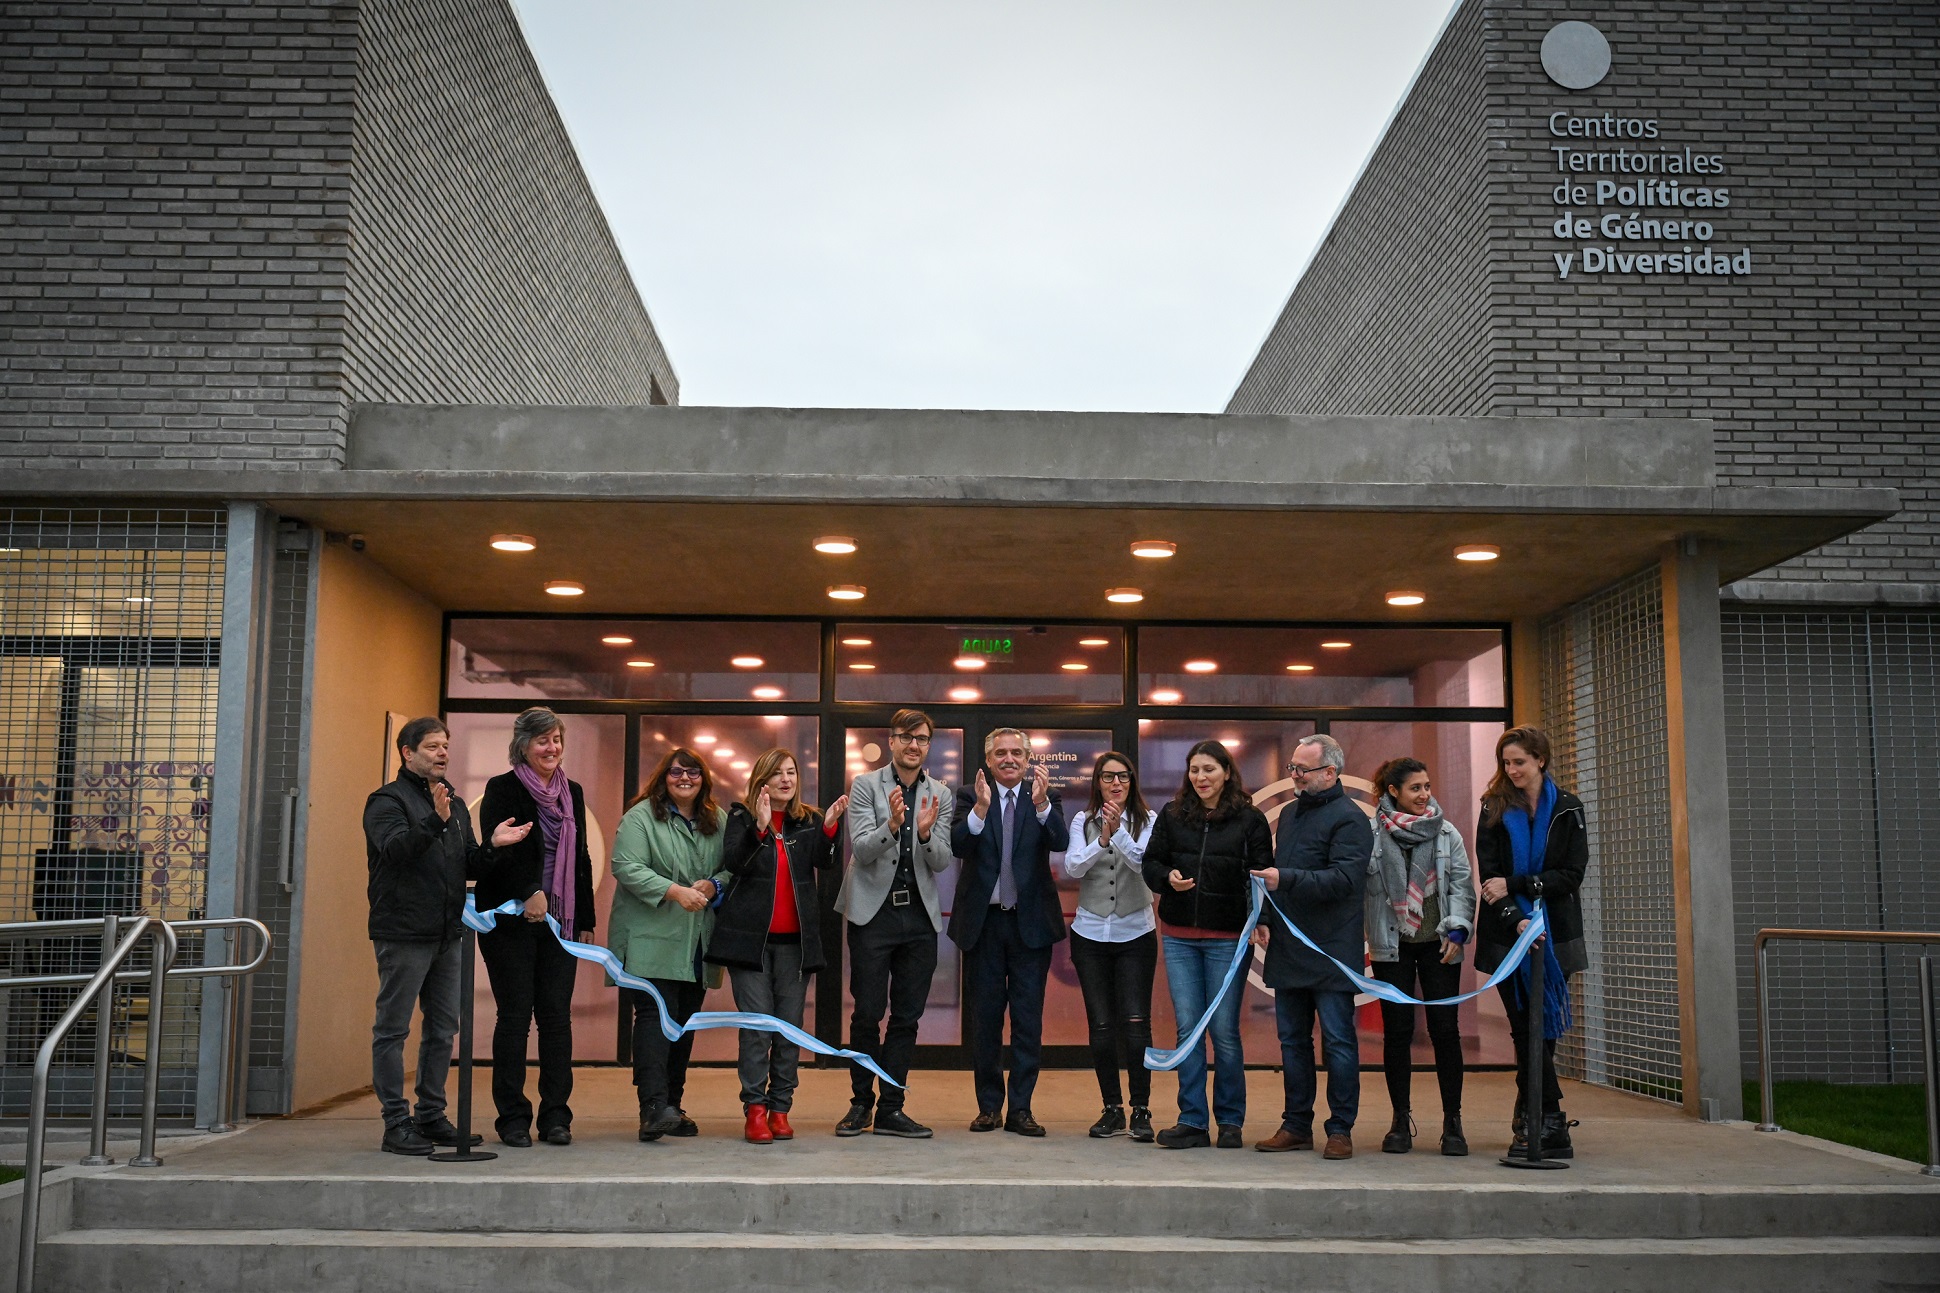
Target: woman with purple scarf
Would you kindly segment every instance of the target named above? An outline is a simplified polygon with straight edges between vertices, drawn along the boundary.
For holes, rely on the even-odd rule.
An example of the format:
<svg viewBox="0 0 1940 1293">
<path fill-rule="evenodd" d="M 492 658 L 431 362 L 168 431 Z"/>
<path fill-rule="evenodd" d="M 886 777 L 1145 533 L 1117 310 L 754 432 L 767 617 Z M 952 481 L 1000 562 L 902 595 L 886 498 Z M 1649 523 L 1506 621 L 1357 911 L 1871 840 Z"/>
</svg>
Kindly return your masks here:
<svg viewBox="0 0 1940 1293">
<path fill-rule="evenodd" d="M 1545 1158 L 1573 1158 L 1573 1150 L 1554 1065 L 1555 1043 L 1572 1025 L 1568 977 L 1588 967 L 1578 893 L 1588 868 L 1588 842 L 1584 806 L 1576 796 L 1560 789 L 1547 773 L 1552 745 L 1543 730 L 1523 725 L 1506 731 L 1496 744 L 1497 769 L 1484 794 L 1477 843 L 1478 870 L 1482 880 L 1477 928 L 1477 969 L 1487 974 L 1498 968 L 1541 900 L 1547 912 L 1550 933 L 1530 950 L 1546 959 L 1541 1039 L 1528 1036 L 1532 968 L 1528 959 L 1497 987 L 1508 1016 L 1517 1059 L 1517 1105 L 1511 1127 L 1516 1153 L 1526 1150 L 1527 1069 L 1531 1042 L 1540 1042 L 1543 1125 L 1539 1130 Z"/>
<path fill-rule="evenodd" d="M 477 938 L 498 1010 L 492 1045 L 492 1087 L 498 1136 L 508 1147 L 531 1147 L 536 1120 L 525 1090 L 526 1054 L 535 1018 L 539 1035 L 537 1137 L 552 1145 L 570 1145 L 572 1073 L 571 1004 L 578 962 L 563 949 L 545 921 L 549 913 L 565 935 L 583 943 L 590 940 L 595 926 L 594 895 L 583 789 L 561 769 L 565 743 L 563 722 L 551 709 L 535 706 L 516 716 L 510 746 L 511 770 L 488 781 L 481 802 L 482 820 L 537 824 L 519 844 L 494 851 L 476 886 L 476 902 L 481 911 L 510 900 L 523 904 L 522 920 L 500 919 L 492 931 Z"/>
</svg>

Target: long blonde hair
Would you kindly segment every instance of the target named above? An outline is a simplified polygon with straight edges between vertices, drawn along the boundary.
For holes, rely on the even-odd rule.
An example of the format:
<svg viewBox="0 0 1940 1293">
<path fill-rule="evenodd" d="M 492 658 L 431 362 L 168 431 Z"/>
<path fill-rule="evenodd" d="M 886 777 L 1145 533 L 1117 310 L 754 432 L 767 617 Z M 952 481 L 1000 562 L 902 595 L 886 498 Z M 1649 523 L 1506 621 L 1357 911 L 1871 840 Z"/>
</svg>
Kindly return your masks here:
<svg viewBox="0 0 1940 1293">
<path fill-rule="evenodd" d="M 752 814 L 755 810 L 762 789 L 779 769 L 784 761 L 793 762 L 798 770 L 795 790 L 789 801 L 782 809 L 785 819 L 791 821 L 800 821 L 808 817 L 812 810 L 801 799 L 802 778 L 800 761 L 792 751 L 777 747 L 763 752 L 755 761 L 749 773 L 747 788 L 742 801 Z M 767 823 L 759 823 L 766 830 Z"/>
</svg>

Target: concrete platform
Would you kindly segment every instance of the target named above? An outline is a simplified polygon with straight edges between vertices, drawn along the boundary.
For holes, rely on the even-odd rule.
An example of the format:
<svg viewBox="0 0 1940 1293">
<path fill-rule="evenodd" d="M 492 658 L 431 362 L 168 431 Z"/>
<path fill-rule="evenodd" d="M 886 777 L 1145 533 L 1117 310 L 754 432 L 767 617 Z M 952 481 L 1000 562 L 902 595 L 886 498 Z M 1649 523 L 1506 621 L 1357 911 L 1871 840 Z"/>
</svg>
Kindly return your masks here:
<svg viewBox="0 0 1940 1293">
<path fill-rule="evenodd" d="M 1172 1151 L 1083 1135 L 1098 1107 L 1090 1074 L 1048 1073 L 1034 1105 L 1047 1139 L 967 1132 L 975 1109 L 967 1073 L 917 1074 L 909 1110 L 938 1131 L 931 1142 L 829 1134 L 847 1099 L 844 1073 L 809 1070 L 796 1109 L 797 1140 L 761 1148 L 743 1142 L 732 1073 L 697 1070 L 687 1105 L 703 1129 L 698 1139 L 637 1142 L 631 1086 L 618 1070 L 581 1070 L 573 1146 L 511 1150 L 488 1135 L 496 1162 L 445 1165 L 377 1153 L 379 1126 L 371 1099 L 173 1147 L 162 1169 L 111 1168 L 63 1174 L 69 1193 L 42 1248 L 42 1288 L 533 1289 L 751 1287 L 854 1290 L 1112 1289 L 1419 1288 L 1754 1289 L 1940 1288 L 1940 1185 L 1908 1165 L 1794 1135 L 1762 1135 L 1744 1124 L 1700 1125 L 1661 1103 L 1573 1084 L 1566 1093 L 1579 1155 L 1567 1172 L 1530 1173 L 1500 1167 L 1513 1089 L 1507 1074 L 1471 1074 L 1466 1102 L 1473 1155 L 1462 1160 L 1433 1153 L 1440 1118 L 1429 1073 L 1416 1075 L 1423 1148 L 1404 1156 L 1378 1152 L 1390 1116 L 1378 1074 L 1367 1074 L 1356 1158 L 1332 1164 L 1311 1153 Z M 1281 1105 L 1278 1073 L 1250 1074 L 1248 1142 L 1272 1131 Z M 1174 1079 L 1158 1079 L 1160 1125 L 1170 1118 Z"/>
</svg>

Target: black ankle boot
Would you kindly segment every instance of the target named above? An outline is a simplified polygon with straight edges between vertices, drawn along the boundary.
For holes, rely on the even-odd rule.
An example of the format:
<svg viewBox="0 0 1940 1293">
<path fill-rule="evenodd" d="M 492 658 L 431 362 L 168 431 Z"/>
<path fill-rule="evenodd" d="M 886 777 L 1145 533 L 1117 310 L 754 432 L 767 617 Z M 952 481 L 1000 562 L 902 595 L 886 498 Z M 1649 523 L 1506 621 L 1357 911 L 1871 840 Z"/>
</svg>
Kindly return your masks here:
<svg viewBox="0 0 1940 1293">
<path fill-rule="evenodd" d="M 1408 1110 L 1397 1110 L 1394 1115 L 1393 1123 L 1383 1140 L 1382 1149 L 1383 1153 L 1401 1154 L 1411 1152 L 1413 1140 L 1413 1122 Z"/>
<path fill-rule="evenodd" d="M 1150 1108 L 1143 1106 L 1132 1106 L 1129 1127 L 1131 1140 L 1140 1143 L 1152 1143 L 1155 1137 Z"/>
<path fill-rule="evenodd" d="M 1519 1102 L 1515 1108 L 1512 1123 L 1512 1152 L 1526 1153 L 1527 1148 L 1525 1107 Z"/>
<path fill-rule="evenodd" d="M 1561 1110 L 1544 1114 L 1541 1133 L 1542 1153 L 1545 1158 L 1573 1159 L 1573 1149 L 1568 1129 L 1579 1124 L 1569 1120 Z"/>
<path fill-rule="evenodd" d="M 1445 1156 L 1468 1156 L 1469 1149 L 1464 1133 L 1459 1113 L 1445 1115 L 1441 1141 L 1441 1153 Z"/>
</svg>

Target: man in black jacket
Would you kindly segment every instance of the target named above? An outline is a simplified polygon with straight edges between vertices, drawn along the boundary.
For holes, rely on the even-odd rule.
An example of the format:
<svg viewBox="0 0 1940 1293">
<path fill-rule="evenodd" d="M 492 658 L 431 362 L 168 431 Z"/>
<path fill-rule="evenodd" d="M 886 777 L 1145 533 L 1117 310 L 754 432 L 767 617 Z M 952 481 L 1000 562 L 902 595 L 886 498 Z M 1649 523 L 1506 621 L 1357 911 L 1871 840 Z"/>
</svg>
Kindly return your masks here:
<svg viewBox="0 0 1940 1293">
<path fill-rule="evenodd" d="M 1346 965 L 1361 966 L 1364 958 L 1363 897 L 1374 841 L 1368 817 L 1339 784 L 1346 757 L 1340 745 L 1327 735 L 1314 735 L 1297 744 L 1287 771 L 1299 790 L 1298 800 L 1280 817 L 1274 867 L 1252 873 L 1266 882 L 1281 911 L 1325 952 Z M 1330 962 L 1295 939 L 1271 912 L 1264 912 L 1262 928 L 1271 930 L 1263 972 L 1264 982 L 1275 991 L 1286 1103 L 1281 1128 L 1255 1148 L 1265 1152 L 1312 1149 L 1316 1078 L 1312 1036 L 1316 1014 L 1320 1022 L 1328 1080 L 1327 1159 L 1350 1159 L 1359 1097 L 1359 1052 L 1352 986 Z"/>
<path fill-rule="evenodd" d="M 381 1150 L 406 1155 L 429 1155 L 437 1145 L 459 1145 L 459 1133 L 446 1116 L 445 1084 L 458 1020 L 462 921 L 467 879 L 476 875 L 488 850 L 474 841 L 466 805 L 444 778 L 449 756 L 449 733 L 440 719 L 419 717 L 406 724 L 396 739 L 402 764 L 397 778 L 369 796 L 363 818 L 369 873 L 369 930 L 380 974 L 373 1037 L 373 1087 L 381 1102 L 385 1128 Z M 414 1113 L 404 1093 L 403 1051 L 415 1001 L 424 1016 Z M 493 831 L 492 846 L 506 847 L 521 840 L 531 828 L 506 821 Z"/>
</svg>

